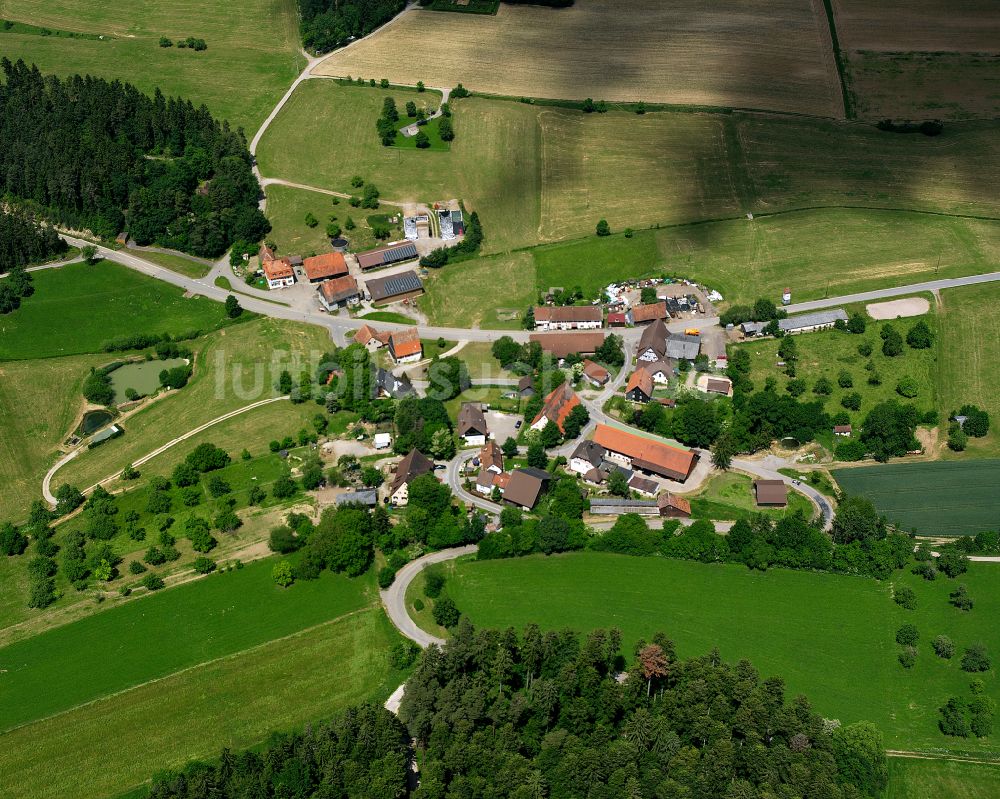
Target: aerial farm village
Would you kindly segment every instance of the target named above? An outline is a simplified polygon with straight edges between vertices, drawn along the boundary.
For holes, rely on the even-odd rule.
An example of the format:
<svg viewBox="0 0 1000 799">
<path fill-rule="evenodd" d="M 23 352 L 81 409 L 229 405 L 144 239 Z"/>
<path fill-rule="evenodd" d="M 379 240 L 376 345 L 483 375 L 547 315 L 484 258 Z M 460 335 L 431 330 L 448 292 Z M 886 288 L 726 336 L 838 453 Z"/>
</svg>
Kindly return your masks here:
<svg viewBox="0 0 1000 799">
<path fill-rule="evenodd" d="M 1000 164 L 1000 11 L 991 0 L 693 2 L 689 0 L 212 0 L 193 3 L 0 2 L 0 594 L 0 797 L 24 799 L 996 799 L 1000 790 Z"/>
</svg>

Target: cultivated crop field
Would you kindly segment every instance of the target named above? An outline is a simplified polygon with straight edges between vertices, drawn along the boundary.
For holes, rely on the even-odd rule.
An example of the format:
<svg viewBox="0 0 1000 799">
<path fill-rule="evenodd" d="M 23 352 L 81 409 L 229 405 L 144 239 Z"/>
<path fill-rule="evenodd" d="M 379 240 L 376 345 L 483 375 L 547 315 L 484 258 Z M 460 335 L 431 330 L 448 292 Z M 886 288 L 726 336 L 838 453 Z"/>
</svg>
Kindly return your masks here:
<svg viewBox="0 0 1000 799">
<path fill-rule="evenodd" d="M 104 260 L 93 266 L 79 263 L 33 273 L 34 294 L 25 300 L 17 311 L 0 319 L 0 360 L 32 359 L 100 352 L 104 341 L 137 332 L 182 334 L 194 330 L 210 331 L 227 322 L 223 305 L 204 298 L 184 298 L 182 290 L 141 274 L 120 264 Z M 107 355 L 105 363 L 115 359 L 115 355 Z"/>
<path fill-rule="evenodd" d="M 832 474 L 844 490 L 850 495 L 863 495 L 871 499 L 881 513 L 908 530 L 914 527 L 920 535 L 939 536 L 974 535 L 980 531 L 997 529 L 1000 509 L 997 487 L 1000 482 L 1000 460 L 967 460 L 884 465 L 836 470 Z"/>
<path fill-rule="evenodd" d="M 150 94 L 158 87 L 167 95 L 182 95 L 196 104 L 205 103 L 216 117 L 245 128 L 249 139 L 305 64 L 299 52 L 298 22 L 296 0 L 248 0 L 237 5 L 214 0 L 185 0 L 138 3 L 115 0 L 103 3 L 76 0 L 48 3 L 37 0 L 6 0 L 0 8 L 2 18 L 63 31 L 104 35 L 106 39 L 80 39 L 0 32 L 0 51 L 11 60 L 21 59 L 62 76 L 78 73 L 128 81 Z M 202 51 L 158 46 L 162 35 L 176 41 L 191 36 L 205 40 L 208 49 Z"/>
<path fill-rule="evenodd" d="M 860 0 L 832 0 L 840 42 L 849 64 L 850 82 L 860 116 L 870 118 L 929 119 L 995 118 L 997 114 L 1000 82 L 1000 19 L 992 0 L 920 0 L 910 3 L 899 0 L 871 3 Z"/>
<path fill-rule="evenodd" d="M 625 10 L 613 0 L 595 0 L 566 9 L 501 6 L 497 16 L 414 11 L 368 39 L 331 56 L 313 71 L 336 76 L 386 77 L 394 82 L 415 84 L 419 79 L 432 86 L 453 86 L 459 82 L 474 90 L 504 95 L 572 99 L 595 99 L 771 109 L 829 116 L 842 116 L 843 109 L 823 4 L 773 0 L 752 12 L 736 1 L 707 5 L 690 1 L 666 4 L 656 0 L 637 0 Z"/>
<path fill-rule="evenodd" d="M 681 658 L 704 654 L 716 646 L 725 660 L 749 659 L 766 675 L 782 675 L 788 695 L 806 694 L 819 714 L 848 723 L 867 718 L 885 732 L 887 747 L 910 750 L 948 750 L 1000 755 L 995 736 L 984 740 L 945 738 L 937 730 L 938 708 L 950 695 L 968 695 L 971 676 L 959 670 L 958 661 L 937 659 L 929 643 L 937 634 L 949 634 L 959 649 L 982 640 L 991 653 L 1000 652 L 1000 630 L 994 622 L 1000 599 L 994 564 L 974 564 L 962 578 L 977 604 L 966 614 L 947 604 L 956 581 L 942 579 L 929 583 L 908 573 L 899 573 L 892 583 L 912 586 L 917 595 L 917 610 L 907 611 L 891 602 L 891 583 L 851 577 L 776 569 L 763 574 L 739 565 L 709 565 L 658 558 L 641 558 L 593 553 L 576 553 L 550 557 L 539 556 L 501 561 L 460 561 L 446 583 L 447 592 L 476 625 L 501 628 L 536 622 L 544 629 L 620 627 L 626 652 L 639 640 L 661 630 L 674 640 Z M 916 666 L 907 672 L 898 663 L 894 631 L 905 622 L 916 624 L 921 636 Z M 996 680 L 986 674 L 987 691 L 995 700 L 1000 694 Z"/>
<path fill-rule="evenodd" d="M 942 295 L 944 307 L 944 323 L 941 328 L 941 344 L 938 381 L 943 412 L 949 413 L 967 403 L 977 404 L 987 410 L 991 417 L 991 430 L 985 438 L 969 438 L 968 454 L 1000 456 L 1000 397 L 996 365 L 1000 356 L 1000 285 L 965 287 L 946 291 Z"/>
</svg>

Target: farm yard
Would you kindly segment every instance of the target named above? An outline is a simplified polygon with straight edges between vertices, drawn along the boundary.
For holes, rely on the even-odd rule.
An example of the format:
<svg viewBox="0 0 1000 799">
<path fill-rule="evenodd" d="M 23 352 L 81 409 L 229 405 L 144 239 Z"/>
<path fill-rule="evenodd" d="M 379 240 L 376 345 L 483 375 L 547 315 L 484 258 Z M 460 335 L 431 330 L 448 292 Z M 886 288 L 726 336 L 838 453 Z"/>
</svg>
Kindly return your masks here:
<svg viewBox="0 0 1000 799">
<path fill-rule="evenodd" d="M 140 4 L 124 2 L 96 3 L 85 0 L 69 0 L 56 4 L 32 0 L 6 0 L 1 12 L 4 19 L 67 32 L 90 34 L 86 39 L 0 31 L 0 49 L 7 58 L 37 64 L 41 70 L 64 76 L 77 73 L 127 81 L 150 94 L 158 87 L 168 96 L 182 95 L 196 104 L 205 103 L 214 115 L 246 130 L 249 138 L 306 63 L 300 52 L 296 0 L 248 0 L 238 6 L 216 0 L 158 1 Z M 160 38 L 165 36 L 175 41 L 190 36 L 204 39 L 208 48 L 201 52 L 159 45 Z"/>
<path fill-rule="evenodd" d="M 996 365 L 1000 356 L 1000 286 L 994 285 L 953 289 L 942 293 L 944 311 L 941 329 L 941 352 L 938 381 L 942 411 L 948 413 L 968 403 L 976 404 L 988 411 L 993 422 L 989 434 L 982 438 L 970 438 L 966 453 L 954 457 L 967 457 L 971 455 L 1000 457 L 1000 394 L 998 390 Z"/>
<path fill-rule="evenodd" d="M 415 84 L 419 79 L 432 86 L 453 86 L 460 81 L 474 91 L 504 95 L 581 100 L 586 99 L 768 109 L 835 117 L 844 114 L 827 24 L 822 4 L 773 0 L 753 14 L 734 1 L 707 6 L 689 1 L 665 5 L 657 0 L 638 0 L 624 14 L 614 0 L 594 0 L 563 10 L 503 5 L 496 16 L 413 11 L 397 23 L 321 63 L 314 73 L 338 76 L 386 77 L 395 83 Z M 420 51 L 423 57 L 416 62 L 410 54 Z"/>
<path fill-rule="evenodd" d="M 872 720 L 885 732 L 887 748 L 934 752 L 959 751 L 990 757 L 999 754 L 994 740 L 946 738 L 937 730 L 938 708 L 950 695 L 967 694 L 971 676 L 959 670 L 957 660 L 936 658 L 929 643 L 938 633 L 950 636 L 959 648 L 982 640 L 990 651 L 1000 651 L 1000 633 L 991 617 L 1000 604 L 994 564 L 975 564 L 960 578 L 977 602 L 968 614 L 949 606 L 948 595 L 957 582 L 943 578 L 931 583 L 902 571 L 889 581 L 779 569 L 761 573 L 739 565 L 704 564 L 653 557 L 634 557 L 597 553 L 576 553 L 489 561 L 462 560 L 449 565 L 445 591 L 477 626 L 520 629 L 530 621 L 546 630 L 620 627 L 625 651 L 660 630 L 676 642 L 679 657 L 702 655 L 717 646 L 724 660 L 750 659 L 764 675 L 779 674 L 784 678 L 788 696 L 806 692 L 816 712 L 847 724 L 860 719 Z M 907 672 L 898 663 L 894 631 L 906 621 L 916 625 L 921 635 L 917 664 Z M 892 602 L 891 591 L 904 584 L 913 588 L 917 596 L 916 611 L 906 611 Z M 987 679 L 987 691 L 995 700 L 1000 694 L 995 680 Z"/>
<path fill-rule="evenodd" d="M 915 529 L 920 536 L 951 536 L 974 535 L 981 531 L 997 529 L 1000 516 L 1000 497 L 996 494 L 1000 478 L 1000 460 L 967 460 L 893 464 L 835 470 L 832 475 L 848 495 L 863 495 L 872 500 L 878 510 L 906 530 Z"/>
</svg>

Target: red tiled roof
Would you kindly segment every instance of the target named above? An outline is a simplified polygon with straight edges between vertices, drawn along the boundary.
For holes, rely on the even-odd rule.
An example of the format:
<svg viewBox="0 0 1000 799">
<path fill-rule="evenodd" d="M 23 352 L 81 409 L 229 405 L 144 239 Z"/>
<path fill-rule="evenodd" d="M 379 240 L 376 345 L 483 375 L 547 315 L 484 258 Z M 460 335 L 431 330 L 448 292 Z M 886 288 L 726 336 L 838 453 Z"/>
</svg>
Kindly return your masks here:
<svg viewBox="0 0 1000 799">
<path fill-rule="evenodd" d="M 529 336 L 529 341 L 539 343 L 544 350 L 557 357 L 565 357 L 573 353 L 588 354 L 594 353 L 603 343 L 605 339 L 605 332 L 598 330 L 590 331 L 555 333 L 534 333 Z"/>
<path fill-rule="evenodd" d="M 690 502 L 685 498 L 668 492 L 661 494 L 657 501 L 658 507 L 662 510 L 666 508 L 673 508 L 687 515 L 691 515 L 691 507 Z"/>
<path fill-rule="evenodd" d="M 367 345 L 371 339 L 381 340 L 380 335 L 375 329 L 365 323 L 356 333 L 354 337 L 355 342 L 363 345 Z"/>
<path fill-rule="evenodd" d="M 496 475 L 493 479 L 493 486 L 497 487 L 501 491 L 505 491 L 511 479 L 511 473 L 504 472 Z"/>
<path fill-rule="evenodd" d="M 532 426 L 543 416 L 557 425 L 560 431 L 564 431 L 563 425 L 567 417 L 574 407 L 580 405 L 580 400 L 567 383 L 563 384 L 550 393 L 546 398 L 540 411 L 532 421 Z"/>
<path fill-rule="evenodd" d="M 392 333 L 390 339 L 390 346 L 395 358 L 407 357 L 422 352 L 422 347 L 417 328 L 414 327 L 406 330 Z"/>
<path fill-rule="evenodd" d="M 293 270 L 287 258 L 280 259 L 271 259 L 263 260 L 261 264 L 265 276 L 270 280 L 286 279 L 294 275 Z"/>
<path fill-rule="evenodd" d="M 621 312 L 613 312 L 608 314 L 607 319 L 608 325 L 619 325 L 624 326 L 627 321 L 625 313 Z"/>
<path fill-rule="evenodd" d="M 648 397 L 652 395 L 653 387 L 653 381 L 651 373 L 645 369 L 640 368 L 633 372 L 629 379 L 625 390 L 627 394 L 634 389 L 638 388 Z"/>
<path fill-rule="evenodd" d="M 638 323 L 653 321 L 657 319 L 663 319 L 667 317 L 667 310 L 665 301 L 660 302 L 634 306 L 632 309 L 633 322 Z"/>
<path fill-rule="evenodd" d="M 494 466 L 503 471 L 503 456 L 500 447 L 492 440 L 488 440 L 480 452 L 480 463 L 483 470 L 487 470 Z"/>
<path fill-rule="evenodd" d="M 348 274 L 348 268 L 344 256 L 337 252 L 332 252 L 321 255 L 305 258 L 303 262 L 303 267 L 308 279 L 313 280 L 336 277 Z"/>
<path fill-rule="evenodd" d="M 320 285 L 319 291 L 327 301 L 331 303 L 338 302 L 346 298 L 360 294 L 360 290 L 356 281 L 350 274 L 345 276 L 331 280 L 326 281 Z M 364 339 L 366 344 L 368 339 Z"/>
<path fill-rule="evenodd" d="M 607 449 L 630 458 L 637 467 L 670 477 L 677 477 L 682 480 L 687 478 L 697 461 L 697 456 L 695 452 L 675 447 L 665 443 L 643 437 L 605 425 L 598 425 L 593 440 Z"/>
<path fill-rule="evenodd" d="M 273 250 L 265 244 L 261 244 L 258 255 L 261 265 L 266 261 L 274 260 L 275 255 Z"/>
<path fill-rule="evenodd" d="M 583 363 L 583 373 L 592 379 L 599 382 L 606 382 L 610 377 L 608 370 L 590 359 L 586 359 Z"/>
</svg>

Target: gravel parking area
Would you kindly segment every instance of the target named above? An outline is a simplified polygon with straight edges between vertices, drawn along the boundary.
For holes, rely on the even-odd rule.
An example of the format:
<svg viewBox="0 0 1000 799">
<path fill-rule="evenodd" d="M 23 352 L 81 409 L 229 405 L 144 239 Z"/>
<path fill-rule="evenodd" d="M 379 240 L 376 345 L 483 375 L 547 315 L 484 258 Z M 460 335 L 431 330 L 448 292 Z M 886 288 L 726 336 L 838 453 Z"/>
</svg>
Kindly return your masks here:
<svg viewBox="0 0 1000 799">
<path fill-rule="evenodd" d="M 915 297 L 866 305 L 866 310 L 870 317 L 876 320 L 885 320 L 923 315 L 929 311 L 930 305 L 929 301 L 924 298 Z"/>
</svg>

